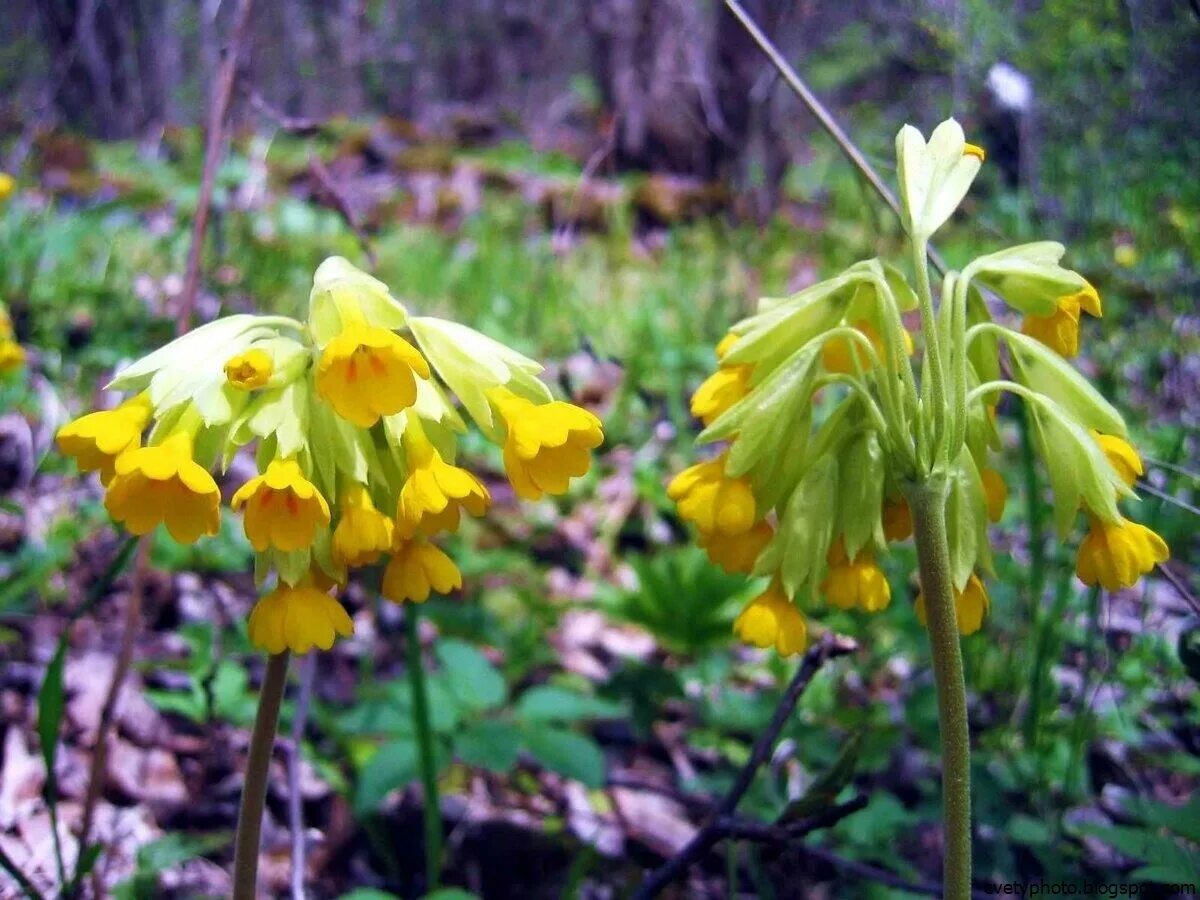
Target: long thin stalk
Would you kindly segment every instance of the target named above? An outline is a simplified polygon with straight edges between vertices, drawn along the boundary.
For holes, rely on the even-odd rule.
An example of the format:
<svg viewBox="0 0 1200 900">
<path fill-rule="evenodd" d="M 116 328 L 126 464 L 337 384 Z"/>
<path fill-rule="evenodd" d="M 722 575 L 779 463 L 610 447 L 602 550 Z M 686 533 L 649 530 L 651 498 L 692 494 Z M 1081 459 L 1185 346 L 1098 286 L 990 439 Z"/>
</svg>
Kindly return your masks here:
<svg viewBox="0 0 1200 900">
<path fill-rule="evenodd" d="M 965 684 L 952 584 L 945 512 L 948 488 L 943 480 L 914 485 L 909 492 L 922 593 L 925 603 L 937 699 L 941 747 L 944 837 L 943 897 L 947 900 L 965 900 L 971 895 L 971 816 L 968 719 Z"/>
<path fill-rule="evenodd" d="M 241 799 L 236 837 L 233 876 L 233 900 L 254 900 L 255 896 L 262 821 L 268 782 L 269 765 L 275 739 L 280 710 L 286 686 L 290 653 L 285 652 L 270 656 L 260 693 L 259 703 L 250 743 L 246 773 Z"/>
<path fill-rule="evenodd" d="M 425 846 L 426 892 L 437 890 L 440 879 L 442 848 L 442 828 L 434 740 L 430 719 L 428 698 L 424 672 L 421 659 L 421 647 L 419 633 L 419 606 L 409 603 L 405 611 L 406 650 L 408 675 L 413 697 L 413 722 L 418 742 L 419 765 L 423 789 L 423 815 Z"/>
</svg>

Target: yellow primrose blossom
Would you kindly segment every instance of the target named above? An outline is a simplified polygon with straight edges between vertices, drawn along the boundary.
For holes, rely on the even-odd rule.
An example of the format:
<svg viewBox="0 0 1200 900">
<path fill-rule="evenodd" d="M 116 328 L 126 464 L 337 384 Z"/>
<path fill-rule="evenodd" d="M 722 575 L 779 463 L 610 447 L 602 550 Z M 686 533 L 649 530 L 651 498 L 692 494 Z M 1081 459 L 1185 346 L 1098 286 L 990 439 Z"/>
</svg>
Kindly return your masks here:
<svg viewBox="0 0 1200 900">
<path fill-rule="evenodd" d="M 1046 316 L 1029 315 L 1023 320 L 1021 329 L 1023 333 L 1038 340 L 1066 358 L 1077 356 L 1079 349 L 1079 336 L 1081 311 L 1097 318 L 1102 315 L 1100 298 L 1095 289 L 1089 284 L 1080 292 L 1059 298 L 1057 308 Z"/>
<path fill-rule="evenodd" d="M 56 434 L 56 443 L 62 453 L 75 459 L 79 470 L 85 472 L 98 471 L 103 484 L 107 485 L 113 478 L 117 458 L 122 454 L 140 446 L 142 434 L 152 415 L 152 409 L 147 395 L 139 394 L 113 409 L 86 414 L 62 426 Z"/>
<path fill-rule="evenodd" d="M 1144 465 L 1136 449 L 1128 442 L 1118 436 L 1103 434 L 1093 429 L 1092 436 L 1100 447 L 1109 463 L 1125 483 L 1131 487 L 1137 482 L 1138 478 L 1144 474 Z"/>
<path fill-rule="evenodd" d="M 26 356 L 24 348 L 18 343 L 10 339 L 0 338 L 0 373 L 10 372 L 20 368 L 25 364 Z"/>
<path fill-rule="evenodd" d="M 6 172 L 0 171 L 0 202 L 7 200 L 15 190 L 16 184 L 15 178 L 10 174 Z"/>
<path fill-rule="evenodd" d="M 690 408 L 692 414 L 706 425 L 710 425 L 724 412 L 746 396 L 753 367 L 749 365 L 719 365 L 717 370 L 700 385 L 691 399 Z M 716 354 L 719 361 L 723 359 L 737 342 L 739 337 L 731 332 L 717 345 Z"/>
<path fill-rule="evenodd" d="M 286 552 L 306 549 L 312 545 L 318 529 L 330 523 L 330 512 L 327 501 L 307 478 L 295 459 L 276 459 L 269 464 L 265 472 L 247 481 L 233 496 L 230 507 L 236 511 L 245 506 L 244 529 L 252 547 L 259 553 L 270 547 Z"/>
<path fill-rule="evenodd" d="M 440 531 L 457 531 L 462 509 L 471 515 L 478 517 L 485 513 L 491 502 L 490 494 L 481 481 L 465 469 L 446 463 L 415 422 L 404 433 L 403 441 L 409 473 L 400 492 L 396 513 L 397 537 L 407 539 L 420 532 L 430 535 Z"/>
<path fill-rule="evenodd" d="M 1099 585 L 1107 590 L 1112 591 L 1133 586 L 1140 578 L 1169 557 L 1169 548 L 1159 535 L 1145 526 L 1122 518 L 1111 523 L 1093 515 L 1090 520 L 1090 529 L 1080 545 L 1077 560 L 1076 575 L 1087 585 Z"/>
<path fill-rule="evenodd" d="M 325 651 L 331 648 L 337 636 L 348 637 L 353 634 L 353 623 L 342 604 L 320 587 L 320 583 L 309 576 L 296 585 L 281 584 L 258 601 L 251 612 L 248 623 L 248 635 L 253 645 L 272 654 L 278 654 L 288 650 L 302 655 L 315 647 Z"/>
<path fill-rule="evenodd" d="M 733 630 L 740 639 L 754 646 L 765 649 L 774 647 L 779 654 L 785 657 L 802 652 L 807 647 L 807 626 L 803 616 L 783 591 L 777 580 L 773 580 L 768 589 L 750 601 L 734 622 Z"/>
<path fill-rule="evenodd" d="M 906 501 L 901 498 L 886 501 L 881 514 L 884 535 L 887 541 L 903 541 L 912 536 L 913 528 L 911 511 Z"/>
<path fill-rule="evenodd" d="M 147 535 L 162 522 L 173 538 L 181 543 L 192 543 L 201 536 L 217 534 L 219 527 L 220 492 L 212 476 L 192 459 L 192 436 L 180 431 L 155 446 L 129 450 L 116 458 L 114 475 L 109 484 L 105 498 L 105 506 L 114 519 L 135 535 Z"/>
<path fill-rule="evenodd" d="M 427 540 L 419 538 L 399 541 L 384 572 L 381 593 L 385 598 L 399 603 L 406 601 L 423 603 L 432 592 L 447 594 L 462 587 L 462 577 L 454 562 L 439 548 Z"/>
<path fill-rule="evenodd" d="M 262 349 L 254 348 L 229 358 L 223 367 L 228 383 L 236 388 L 249 391 L 264 387 L 270 379 L 274 371 L 274 364 L 271 355 Z"/>
<path fill-rule="evenodd" d="M 725 474 L 726 453 L 712 459 L 689 467 L 674 477 L 667 487 L 668 497 L 676 502 L 680 516 L 706 533 L 716 533 L 728 536 L 741 534 L 752 527 L 756 519 L 756 508 L 754 496 L 747 481 L 740 478 L 727 478 Z"/>
<path fill-rule="evenodd" d="M 820 590 L 830 604 L 840 609 L 846 610 L 857 607 L 869 612 L 877 612 L 887 608 L 890 603 L 891 593 L 888 581 L 869 550 L 863 548 L 852 561 L 847 557 L 843 539 L 839 536 L 829 550 L 828 559 L 829 567 L 825 578 L 820 585 Z"/>
<path fill-rule="evenodd" d="M 749 530 L 733 535 L 727 535 L 716 532 L 701 532 L 697 542 L 705 550 L 710 560 L 728 572 L 749 574 L 753 571 L 756 560 L 770 542 L 774 534 L 774 530 L 768 522 L 760 521 L 752 526 Z"/>
<path fill-rule="evenodd" d="M 560 494 L 566 491 L 571 478 L 585 475 L 591 464 L 591 451 L 604 441 L 600 420 L 591 412 L 561 400 L 538 404 L 498 387 L 489 394 L 506 427 L 503 451 L 505 470 L 517 496 L 526 500 L 539 500 L 544 493 Z"/>
<path fill-rule="evenodd" d="M 341 492 L 338 501 L 340 516 L 332 538 L 332 550 L 334 561 L 343 566 L 359 567 L 376 563 L 393 544 L 394 522 L 376 509 L 365 486 L 355 482 Z"/>
<path fill-rule="evenodd" d="M 416 377 L 430 378 L 430 371 L 427 362 L 418 350 L 391 330 L 362 323 L 351 323 L 325 346 L 316 367 L 315 382 L 317 391 L 339 416 L 362 428 L 370 428 L 382 416 L 400 413 L 416 401 Z"/>
<path fill-rule="evenodd" d="M 868 369 L 871 364 L 865 349 L 856 342 L 852 343 L 852 338 L 841 333 L 830 338 L 822 345 L 821 356 L 822 364 L 828 372 L 850 374 L 854 372 L 856 362 L 859 369 Z M 883 339 L 873 325 L 867 319 L 859 319 L 853 323 L 853 327 L 867 338 L 880 359 L 884 358 L 886 351 Z M 906 353 L 911 356 L 914 351 L 914 343 L 910 333 L 906 330 L 901 332 Z"/>
<path fill-rule="evenodd" d="M 984 492 L 987 517 L 992 523 L 999 522 L 1002 517 L 1007 499 L 1007 486 L 999 472 L 994 469 L 984 467 L 979 472 Z"/>
<path fill-rule="evenodd" d="M 954 597 L 958 632 L 964 636 L 975 633 L 981 628 L 983 620 L 990 608 L 990 599 L 982 582 L 976 575 L 972 573 L 962 591 L 954 589 Z M 921 625 L 927 626 L 927 617 L 924 596 L 918 592 L 914 608 L 916 616 Z"/>
</svg>

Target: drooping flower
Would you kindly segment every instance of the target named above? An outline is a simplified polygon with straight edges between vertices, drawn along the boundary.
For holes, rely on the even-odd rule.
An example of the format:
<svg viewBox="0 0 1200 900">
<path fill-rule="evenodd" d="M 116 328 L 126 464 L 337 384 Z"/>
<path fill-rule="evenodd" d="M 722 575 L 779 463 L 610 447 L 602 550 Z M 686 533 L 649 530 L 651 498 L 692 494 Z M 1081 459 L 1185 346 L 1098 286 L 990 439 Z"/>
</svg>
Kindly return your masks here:
<svg viewBox="0 0 1200 900">
<path fill-rule="evenodd" d="M 413 540 L 403 540 L 398 543 L 384 572 L 381 593 L 385 598 L 399 603 L 405 601 L 424 602 L 432 592 L 447 594 L 462 587 L 461 573 L 448 555 L 435 545 L 421 537 Z"/>
<path fill-rule="evenodd" d="M 877 612 L 887 608 L 891 598 L 890 586 L 884 574 L 877 564 L 871 551 L 864 548 L 851 560 L 847 557 L 843 539 L 839 536 L 830 548 L 828 555 L 829 567 L 819 589 L 831 605 L 846 610 L 857 607 L 868 612 Z"/>
<path fill-rule="evenodd" d="M 265 472 L 252 478 L 239 488 L 232 498 L 231 507 L 235 511 L 245 507 L 244 529 L 252 547 L 259 553 L 270 547 L 286 552 L 306 549 L 314 543 L 318 528 L 328 526 L 331 517 L 327 501 L 307 478 L 295 459 L 277 459 L 269 463 Z"/>
<path fill-rule="evenodd" d="M 66 424 L 57 432 L 56 443 L 62 453 L 75 459 L 80 470 L 84 472 L 98 471 L 103 484 L 107 485 L 113 478 L 117 458 L 122 454 L 140 446 L 142 434 L 151 417 L 152 409 L 147 395 L 139 394 L 113 409 L 89 413 Z"/>
<path fill-rule="evenodd" d="M 822 364 L 828 372 L 851 374 L 857 369 L 865 370 L 870 368 L 871 362 L 866 350 L 849 336 L 839 334 L 830 338 L 822 345 L 821 356 Z M 866 337 L 880 359 L 885 358 L 886 350 L 883 339 L 874 325 L 868 319 L 858 319 L 852 326 Z M 904 342 L 906 354 L 911 355 L 914 351 L 914 344 L 910 333 L 905 329 L 901 334 Z"/>
<path fill-rule="evenodd" d="M 248 623 L 248 632 L 251 643 L 271 654 L 278 654 L 288 650 L 302 655 L 315 647 L 325 651 L 331 648 L 337 636 L 348 637 L 354 633 L 353 623 L 342 604 L 324 590 L 311 578 L 306 578 L 296 585 L 281 584 L 258 601 L 251 612 Z"/>
<path fill-rule="evenodd" d="M 984 493 L 987 516 L 991 522 L 999 522 L 1003 515 L 1007 499 L 1007 487 L 1000 473 L 994 469 L 985 467 L 979 471 Z"/>
<path fill-rule="evenodd" d="M 765 649 L 774 647 L 781 656 L 789 656 L 802 652 L 807 644 L 807 627 L 803 615 L 788 598 L 777 581 L 773 580 L 768 588 L 749 602 L 734 622 L 733 628 L 736 635 L 742 640 L 754 646 Z"/>
<path fill-rule="evenodd" d="M 1079 292 L 1059 298 L 1055 310 L 1046 316 L 1029 315 L 1023 320 L 1021 329 L 1023 333 L 1038 340 L 1064 357 L 1070 358 L 1078 354 L 1081 311 L 1098 318 L 1102 313 L 1100 298 L 1095 289 L 1089 284 Z"/>
<path fill-rule="evenodd" d="M 1100 447 L 1109 463 L 1125 483 L 1131 487 L 1137 482 L 1138 478 L 1144 474 L 1144 465 L 1136 449 L 1128 442 L 1116 436 L 1104 434 L 1093 430 L 1092 435 Z"/>
<path fill-rule="evenodd" d="M 1148 527 L 1122 518 L 1114 523 L 1091 515 L 1089 531 L 1081 543 L 1078 552 L 1076 574 L 1087 585 L 1099 585 L 1107 590 L 1112 591 L 1133 586 L 1140 578 L 1169 557 L 1169 548 L 1160 536 Z"/>
<path fill-rule="evenodd" d="M 430 535 L 440 531 L 457 531 L 462 509 L 476 517 L 484 514 L 491 503 L 490 494 L 481 481 L 465 469 L 446 463 L 415 421 L 404 432 L 403 441 L 409 473 L 399 495 L 396 517 L 396 534 L 405 540 L 419 533 Z"/>
<path fill-rule="evenodd" d="M 753 366 L 747 365 L 719 365 L 718 369 L 698 387 L 691 400 L 690 408 L 692 414 L 706 425 L 710 425 L 724 412 L 747 395 Z M 730 333 L 717 345 L 716 354 L 719 361 L 723 359 L 737 342 L 739 336 Z"/>
<path fill-rule="evenodd" d="M 192 458 L 192 436 L 185 432 L 178 432 L 157 445 L 129 450 L 117 457 L 105 498 L 105 506 L 114 519 L 135 535 L 147 535 L 160 523 L 164 523 L 172 537 L 181 543 L 192 543 L 201 536 L 217 534 L 219 527 L 220 492 L 212 476 Z"/>
<path fill-rule="evenodd" d="M 889 541 L 904 541 L 913 534 L 913 525 L 911 511 L 906 501 L 902 498 L 897 498 L 886 502 L 882 510 L 881 518 L 885 538 Z"/>
<path fill-rule="evenodd" d="M 591 463 L 590 451 L 604 442 L 600 420 L 587 410 L 561 400 L 537 404 L 504 388 L 496 388 L 489 394 L 506 426 L 503 454 L 506 473 L 518 497 L 528 500 L 539 500 L 545 493 L 560 494 L 566 491 L 571 478 L 585 475 Z"/>
<path fill-rule="evenodd" d="M 357 567 L 374 564 L 393 544 L 394 522 L 376 509 L 365 486 L 355 483 L 345 488 L 337 498 L 340 517 L 332 538 L 332 549 L 334 560 L 340 565 Z"/>
<path fill-rule="evenodd" d="M 738 535 L 750 529 L 756 520 L 756 503 L 749 484 L 745 479 L 725 477 L 726 453 L 715 458 L 689 467 L 674 477 L 667 488 L 669 498 L 676 502 L 680 516 L 693 524 L 703 532 L 711 534 Z"/>
<path fill-rule="evenodd" d="M 316 367 L 315 382 L 317 391 L 339 416 L 362 428 L 369 428 L 383 416 L 398 413 L 411 406 L 416 400 L 416 377 L 429 378 L 430 370 L 426 360 L 416 348 L 389 329 L 353 322 L 324 347 Z"/>
<path fill-rule="evenodd" d="M 965 636 L 975 633 L 981 628 L 983 620 L 990 608 L 990 600 L 983 582 L 972 573 L 962 591 L 955 589 L 953 593 L 955 602 L 956 620 L 959 633 Z M 923 626 L 927 626 L 927 613 L 924 595 L 919 593 L 915 601 L 914 610 L 917 618 Z"/>
<path fill-rule="evenodd" d="M 274 363 L 270 354 L 260 348 L 253 348 L 228 359 L 223 367 L 228 383 L 239 389 L 248 391 L 258 389 L 267 385 L 274 371 Z"/>
<path fill-rule="evenodd" d="M 759 521 L 748 530 L 734 535 L 727 535 L 716 532 L 701 532 L 697 542 L 706 552 L 710 560 L 728 572 L 749 574 L 753 571 L 756 560 L 770 542 L 774 534 L 774 529 L 766 521 Z"/>
</svg>

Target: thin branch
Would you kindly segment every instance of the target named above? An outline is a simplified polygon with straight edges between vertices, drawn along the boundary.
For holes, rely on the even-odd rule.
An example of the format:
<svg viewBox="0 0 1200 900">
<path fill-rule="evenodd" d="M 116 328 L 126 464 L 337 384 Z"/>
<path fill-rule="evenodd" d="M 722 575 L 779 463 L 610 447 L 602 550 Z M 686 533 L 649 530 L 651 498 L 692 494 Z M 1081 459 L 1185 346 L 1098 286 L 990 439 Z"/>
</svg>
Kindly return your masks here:
<svg viewBox="0 0 1200 900">
<path fill-rule="evenodd" d="M 944 894 L 942 885 L 929 882 L 915 882 L 909 881 L 883 868 L 839 856 L 823 848 L 806 845 L 801 849 L 805 855 L 825 862 L 841 871 L 903 891 L 936 897 L 940 897 Z M 972 898 L 978 898 L 986 896 L 978 892 L 972 892 Z"/>
<path fill-rule="evenodd" d="M 1177 464 L 1154 458 L 1143 454 L 1142 458 L 1144 462 L 1155 468 L 1159 468 L 1188 478 L 1195 481 L 1200 482 L 1200 473 L 1195 472 Z"/>
<path fill-rule="evenodd" d="M 225 124 L 235 79 L 239 52 L 245 36 L 252 0 L 240 0 L 235 10 L 228 49 L 219 70 L 210 105 L 202 177 L 183 287 L 177 317 L 177 333 L 181 334 L 189 329 L 199 285 L 204 240 L 208 222 L 219 159 L 223 145 Z"/>
<path fill-rule="evenodd" d="M 1200 509 L 1192 505 L 1158 489 L 1143 480 L 1139 480 L 1136 484 L 1137 489 L 1145 492 L 1165 502 L 1175 506 L 1193 515 L 1200 517 Z"/>
<path fill-rule="evenodd" d="M 303 137 L 311 137 L 320 133 L 327 124 L 327 120 L 313 118 L 289 116 L 266 101 L 257 90 L 243 87 L 242 91 L 246 96 L 251 107 L 273 123 L 279 129 L 290 134 Z"/>
<path fill-rule="evenodd" d="M 306 853 L 306 840 L 300 784 L 300 772 L 302 760 L 302 745 L 311 697 L 316 668 L 317 653 L 309 653 L 301 660 L 298 693 L 293 714 L 291 732 L 291 744 L 288 763 L 288 814 L 292 845 L 291 894 L 293 900 L 305 900 Z"/>
<path fill-rule="evenodd" d="M 362 249 L 372 268 L 377 267 L 377 259 L 369 237 L 366 233 L 359 217 L 350 204 L 344 193 L 336 183 L 327 167 L 317 156 L 311 155 L 309 162 L 309 172 L 317 181 L 320 187 L 327 195 L 334 208 L 343 218 L 358 240 Z"/>
<path fill-rule="evenodd" d="M 21 869 L 0 844 L 0 868 L 7 872 L 30 900 L 45 900 L 45 896 Z"/>
<path fill-rule="evenodd" d="M 1200 602 L 1189 588 L 1186 582 L 1171 570 L 1169 566 L 1159 563 L 1156 567 L 1158 571 L 1172 586 L 1199 617 L 1200 615 Z"/>
<path fill-rule="evenodd" d="M 803 819 L 782 824 L 767 824 L 736 818 L 720 818 L 715 821 L 715 829 L 720 837 L 755 841 L 760 843 L 785 844 L 803 837 L 814 831 L 831 826 L 868 806 L 868 796 L 858 795 L 849 801 L 835 805 Z"/>
<path fill-rule="evenodd" d="M 717 805 L 711 818 L 682 850 L 649 876 L 634 896 L 636 900 L 650 900 L 681 875 L 723 837 L 722 826 L 734 812 L 762 766 L 768 759 L 782 730 L 789 720 L 801 696 L 821 667 L 829 660 L 853 652 L 857 646 L 851 639 L 827 632 L 806 654 L 775 709 L 770 722 L 756 742 L 749 758 L 740 771 L 733 785 Z"/>
</svg>

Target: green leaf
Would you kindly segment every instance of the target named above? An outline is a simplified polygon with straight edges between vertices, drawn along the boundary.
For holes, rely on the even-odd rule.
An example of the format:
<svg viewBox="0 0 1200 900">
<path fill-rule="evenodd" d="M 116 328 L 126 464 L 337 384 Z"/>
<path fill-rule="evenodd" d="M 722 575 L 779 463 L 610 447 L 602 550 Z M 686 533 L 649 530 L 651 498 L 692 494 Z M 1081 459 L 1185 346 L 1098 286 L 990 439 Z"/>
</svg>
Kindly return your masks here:
<svg viewBox="0 0 1200 900">
<path fill-rule="evenodd" d="M 576 732 L 553 727 L 531 727 L 524 730 L 524 742 L 532 756 L 545 768 L 594 788 L 602 787 L 605 781 L 606 771 L 604 754 L 594 740 Z"/>
<path fill-rule="evenodd" d="M 446 684 L 455 697 L 466 709 L 483 710 L 498 706 L 504 702 L 506 695 L 506 688 L 503 678 L 481 652 L 474 647 L 462 641 L 448 639 L 440 642 L 436 648 L 436 654 L 444 669 Z"/>
<path fill-rule="evenodd" d="M 38 709 L 37 730 L 47 773 L 54 773 L 54 763 L 65 704 L 64 670 L 66 649 L 69 636 L 69 628 L 60 637 L 55 653 L 47 667 L 38 696 Z"/>
<path fill-rule="evenodd" d="M 516 705 L 516 714 L 527 722 L 546 721 L 571 722 L 589 718 L 612 718 L 620 714 L 620 707 L 613 703 L 550 685 L 539 685 L 528 690 L 522 694 Z"/>
<path fill-rule="evenodd" d="M 517 762 L 522 741 L 522 733 L 517 727 L 505 720 L 485 719 L 466 725 L 454 738 L 454 750 L 459 759 L 467 765 L 503 774 L 511 771 Z"/>
<path fill-rule="evenodd" d="M 355 813 L 360 816 L 374 812 L 380 805 L 388 793 L 415 780 L 418 774 L 418 749 L 414 740 L 402 739 L 384 744 L 371 756 L 359 775 L 354 802 Z"/>
<path fill-rule="evenodd" d="M 780 823 L 796 821 L 818 813 L 832 806 L 838 795 L 850 781 L 856 770 L 863 742 L 864 732 L 860 730 L 853 733 L 846 742 L 833 764 L 809 786 L 802 796 L 789 804 L 779 819 Z"/>
<path fill-rule="evenodd" d="M 400 896 L 388 892 L 372 888 L 357 888 L 340 896 L 337 900 L 401 900 Z"/>
</svg>

